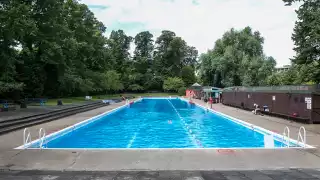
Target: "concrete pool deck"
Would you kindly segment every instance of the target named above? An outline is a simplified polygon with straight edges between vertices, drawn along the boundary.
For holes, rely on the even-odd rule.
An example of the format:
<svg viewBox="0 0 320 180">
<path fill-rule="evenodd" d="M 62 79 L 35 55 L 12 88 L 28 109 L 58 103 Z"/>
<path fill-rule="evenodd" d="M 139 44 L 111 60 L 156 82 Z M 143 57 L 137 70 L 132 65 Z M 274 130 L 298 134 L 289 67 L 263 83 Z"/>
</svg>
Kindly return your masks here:
<svg viewBox="0 0 320 180">
<path fill-rule="evenodd" d="M 124 170 L 129 171 L 148 171 L 171 170 L 254 170 L 269 170 L 295 168 L 312 169 L 320 169 L 320 153 L 318 148 L 314 149 L 242 149 L 227 151 L 212 149 L 128 149 L 92 150 L 88 149 L 78 150 L 16 150 L 14 149 L 22 144 L 23 129 L 13 132 L 0 136 L 0 169 L 7 170 L 42 170 L 65 171 L 120 171 Z M 296 139 L 297 132 L 295 133 L 302 124 L 294 123 L 282 119 L 271 117 L 254 115 L 250 112 L 245 111 L 215 103 L 212 108 L 223 113 L 251 123 L 269 130 L 282 133 L 284 126 L 289 126 L 293 138 Z M 123 105 L 124 102 L 119 103 L 64 118 L 58 120 L 35 126 L 30 128 L 33 140 L 38 138 L 38 129 L 45 128 L 48 134 L 69 126 Z M 320 130 L 319 125 L 304 125 L 307 130 L 307 143 L 314 146 L 320 146 Z M 196 100 L 194 102 L 204 105 L 206 103 Z"/>
</svg>

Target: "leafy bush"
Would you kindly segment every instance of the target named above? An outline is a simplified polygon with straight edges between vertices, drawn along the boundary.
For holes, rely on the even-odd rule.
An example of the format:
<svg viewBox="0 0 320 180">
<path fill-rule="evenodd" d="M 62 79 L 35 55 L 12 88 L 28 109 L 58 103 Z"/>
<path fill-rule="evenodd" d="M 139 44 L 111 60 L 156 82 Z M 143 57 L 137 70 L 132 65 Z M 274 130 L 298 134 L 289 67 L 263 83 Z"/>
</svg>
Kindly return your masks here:
<svg viewBox="0 0 320 180">
<path fill-rule="evenodd" d="M 180 96 L 184 96 L 186 93 L 186 87 L 180 87 L 178 91 L 178 93 Z"/>
<path fill-rule="evenodd" d="M 171 91 L 178 92 L 179 88 L 184 87 L 185 85 L 182 79 L 178 77 L 174 77 L 172 78 L 168 78 L 164 81 L 163 85 L 163 89 L 167 91 Z"/>
<path fill-rule="evenodd" d="M 136 91 L 137 92 L 142 91 L 145 89 L 143 87 L 137 84 L 133 84 L 129 86 L 128 89 L 132 91 Z"/>
</svg>

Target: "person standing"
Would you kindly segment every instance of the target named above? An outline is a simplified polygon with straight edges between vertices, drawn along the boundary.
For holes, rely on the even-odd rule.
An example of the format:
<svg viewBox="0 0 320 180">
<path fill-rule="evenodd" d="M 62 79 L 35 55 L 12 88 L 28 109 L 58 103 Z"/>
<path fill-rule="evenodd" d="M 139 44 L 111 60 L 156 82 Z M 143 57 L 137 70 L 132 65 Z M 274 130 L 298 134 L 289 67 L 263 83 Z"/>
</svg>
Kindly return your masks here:
<svg viewBox="0 0 320 180">
<path fill-rule="evenodd" d="M 211 108 L 212 109 L 213 100 L 211 96 L 210 96 L 209 100 Z"/>
</svg>

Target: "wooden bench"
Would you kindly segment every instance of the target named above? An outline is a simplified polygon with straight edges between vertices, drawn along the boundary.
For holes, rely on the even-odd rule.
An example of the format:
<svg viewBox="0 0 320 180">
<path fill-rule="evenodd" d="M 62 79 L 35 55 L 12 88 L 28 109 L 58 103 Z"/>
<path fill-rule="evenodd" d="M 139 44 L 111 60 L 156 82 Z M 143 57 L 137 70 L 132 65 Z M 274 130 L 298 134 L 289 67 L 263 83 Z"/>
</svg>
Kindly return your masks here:
<svg viewBox="0 0 320 180">
<path fill-rule="evenodd" d="M 25 102 L 28 104 L 33 103 L 38 103 L 41 105 L 39 106 L 44 106 L 48 99 L 46 98 L 27 98 Z"/>
<path fill-rule="evenodd" d="M 0 112 L 7 111 L 11 111 L 16 110 L 16 106 L 13 101 L 7 100 L 0 100 Z"/>
</svg>

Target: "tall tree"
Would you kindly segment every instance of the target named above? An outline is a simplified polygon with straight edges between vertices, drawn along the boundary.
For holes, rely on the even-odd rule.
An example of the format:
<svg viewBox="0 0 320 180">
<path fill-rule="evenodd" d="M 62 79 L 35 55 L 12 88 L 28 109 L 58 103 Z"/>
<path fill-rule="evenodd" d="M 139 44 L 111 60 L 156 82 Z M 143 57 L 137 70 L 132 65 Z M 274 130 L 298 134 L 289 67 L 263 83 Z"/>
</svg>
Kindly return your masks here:
<svg viewBox="0 0 320 180">
<path fill-rule="evenodd" d="M 121 72 L 125 71 L 125 70 L 127 67 L 127 63 L 129 60 L 129 55 L 130 55 L 129 51 L 130 47 L 130 43 L 131 43 L 133 38 L 129 36 L 126 35 L 123 30 L 119 30 L 115 31 L 112 31 L 108 40 L 108 45 L 110 52 L 112 56 L 112 61 L 116 71 Z"/>
<path fill-rule="evenodd" d="M 184 83 L 186 86 L 187 87 L 188 87 L 194 83 L 196 82 L 196 80 L 195 71 L 193 67 L 189 66 L 184 66 L 182 69 L 181 73 L 181 77 L 184 82 Z"/>
<path fill-rule="evenodd" d="M 154 64 L 153 69 L 156 74 L 160 76 L 163 76 L 168 74 L 166 67 L 169 67 L 167 66 L 168 62 L 167 57 L 169 46 L 171 42 L 176 36 L 175 32 L 164 30 L 158 38 L 157 38 L 155 43 L 156 43 L 154 54 Z"/>
<path fill-rule="evenodd" d="M 163 77 L 177 77 L 181 76 L 181 71 L 184 66 L 189 66 L 196 67 L 197 61 L 198 51 L 193 47 L 188 46 L 186 42 L 181 37 L 177 37 L 176 34 L 170 31 L 162 31 L 162 34 L 157 38 L 156 42 L 156 46 L 154 58 L 155 60 L 154 65 L 154 69 L 157 74 Z"/>
<path fill-rule="evenodd" d="M 296 55 L 293 59 L 293 63 L 298 64 L 309 64 L 316 67 L 316 69 L 320 69 L 320 25 L 319 27 L 320 21 L 320 0 L 283 0 L 286 4 L 290 6 L 295 2 L 300 2 L 301 4 L 296 12 L 298 16 L 298 20 L 295 25 L 293 34 L 292 38 L 295 44 L 294 50 L 296 51 Z M 319 70 L 313 78 L 314 81 L 320 83 L 320 73 Z"/>
<path fill-rule="evenodd" d="M 113 68 L 119 73 L 121 73 L 121 80 L 123 83 L 125 88 L 128 88 L 133 80 L 131 79 L 136 77 L 131 75 L 132 71 L 132 61 L 130 61 L 130 52 L 129 54 L 130 44 L 133 39 L 131 36 L 127 36 L 123 30 L 118 30 L 116 31 L 112 31 L 108 40 L 108 49 L 111 55 L 111 61 L 113 64 Z"/>
<path fill-rule="evenodd" d="M 133 61 L 132 65 L 132 69 L 130 77 L 131 86 L 130 84 L 129 88 L 130 90 L 135 91 L 141 91 L 146 89 L 150 89 L 148 82 L 153 80 L 153 74 L 150 74 L 152 62 L 151 60 L 154 47 L 153 42 L 153 36 L 149 31 L 145 31 L 137 34 L 134 39 L 134 42 L 136 46 L 134 53 Z"/>
<path fill-rule="evenodd" d="M 200 76 L 204 84 L 211 85 L 218 87 L 234 86 L 238 86 L 242 85 L 247 86 L 266 85 L 266 78 L 273 72 L 275 65 L 275 60 L 271 57 L 265 57 L 263 53 L 263 44 L 264 40 L 258 31 L 254 32 L 250 27 L 247 27 L 240 31 L 233 29 L 225 33 L 221 39 L 217 40 L 213 49 L 200 56 L 200 64 L 199 68 L 200 72 Z"/>
</svg>

